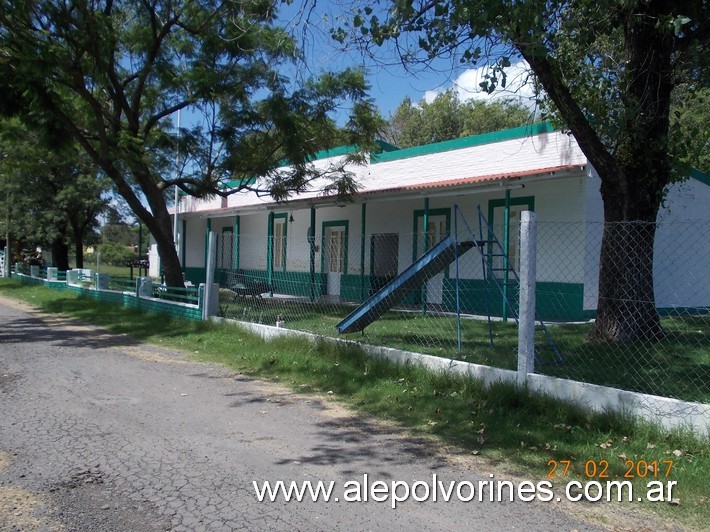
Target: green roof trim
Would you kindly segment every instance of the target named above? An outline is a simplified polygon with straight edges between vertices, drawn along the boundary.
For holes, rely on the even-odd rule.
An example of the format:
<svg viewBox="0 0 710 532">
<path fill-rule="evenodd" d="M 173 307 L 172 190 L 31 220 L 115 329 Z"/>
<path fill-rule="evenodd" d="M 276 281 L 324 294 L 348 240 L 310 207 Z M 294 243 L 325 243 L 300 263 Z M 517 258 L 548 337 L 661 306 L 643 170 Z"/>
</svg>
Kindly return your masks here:
<svg viewBox="0 0 710 532">
<path fill-rule="evenodd" d="M 689 174 L 690 177 L 695 179 L 708 186 L 710 186 L 710 175 L 706 174 L 701 171 L 691 167 Z"/>
<path fill-rule="evenodd" d="M 401 149 L 394 145 L 382 140 L 377 139 L 375 142 L 378 144 L 381 149 L 382 152 L 389 152 L 398 151 Z"/>
<path fill-rule="evenodd" d="M 358 146 L 354 145 L 347 145 L 319 151 L 311 158 L 311 161 L 321 159 L 339 156 L 358 151 Z"/>
<path fill-rule="evenodd" d="M 542 122 L 509 129 L 440 142 L 393 151 L 386 151 L 371 156 L 371 163 L 378 163 L 443 152 L 487 144 L 527 137 L 544 133 L 549 133 L 555 130 L 554 126 L 548 122 Z"/>
<path fill-rule="evenodd" d="M 361 148 L 356 145 L 345 145 L 319 151 L 314 154 L 308 161 L 312 161 L 345 155 L 351 153 L 359 151 Z M 375 153 L 398 151 L 400 149 L 395 146 L 382 140 L 376 139 L 375 142 L 379 148 Z M 280 161 L 280 166 L 288 166 L 289 162 L 285 159 Z"/>
<path fill-rule="evenodd" d="M 339 156 L 358 151 L 360 147 L 356 145 L 345 145 L 317 152 L 311 160 L 315 160 Z M 399 148 L 387 142 L 378 139 L 374 141 L 378 145 L 379 149 L 376 153 L 399 151 Z"/>
<path fill-rule="evenodd" d="M 223 188 L 227 188 L 231 189 L 252 185 L 257 182 L 255 177 L 250 178 L 245 178 L 227 181 L 223 183 Z"/>
</svg>

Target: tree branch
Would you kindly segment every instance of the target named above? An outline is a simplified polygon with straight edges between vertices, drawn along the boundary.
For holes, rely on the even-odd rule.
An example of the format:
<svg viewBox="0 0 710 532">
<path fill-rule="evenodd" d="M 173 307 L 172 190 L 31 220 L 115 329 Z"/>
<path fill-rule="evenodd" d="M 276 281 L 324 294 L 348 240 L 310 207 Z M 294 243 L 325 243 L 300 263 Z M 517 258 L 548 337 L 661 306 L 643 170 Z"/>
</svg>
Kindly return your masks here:
<svg viewBox="0 0 710 532">
<path fill-rule="evenodd" d="M 584 153 L 588 157 L 603 180 L 607 179 L 618 171 L 615 160 L 604 145 L 575 100 L 560 75 L 554 68 L 547 56 L 532 52 L 532 45 L 516 42 L 515 44 L 523 57 L 528 63 L 549 96 L 558 108 L 568 126 L 571 130 Z"/>
</svg>

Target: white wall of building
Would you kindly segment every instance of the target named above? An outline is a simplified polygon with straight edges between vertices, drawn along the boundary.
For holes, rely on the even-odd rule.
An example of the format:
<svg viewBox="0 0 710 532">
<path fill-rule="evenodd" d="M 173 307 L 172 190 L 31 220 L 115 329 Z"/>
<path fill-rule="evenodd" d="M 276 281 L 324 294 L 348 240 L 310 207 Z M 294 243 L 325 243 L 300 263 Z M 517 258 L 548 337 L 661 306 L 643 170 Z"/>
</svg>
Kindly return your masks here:
<svg viewBox="0 0 710 532">
<path fill-rule="evenodd" d="M 264 211 L 240 216 L 239 251 L 239 265 L 240 269 L 251 270 L 251 269 L 262 270 L 266 270 L 267 258 L 268 213 Z"/>
<path fill-rule="evenodd" d="M 707 280 L 710 276 L 710 246 L 704 232 L 710 222 L 710 187 L 694 178 L 671 185 L 668 190 L 664 204 L 659 213 L 654 248 L 654 286 L 657 308 L 686 307 L 707 307 L 710 303 L 710 291 Z M 598 293 L 598 267 L 603 225 L 603 205 L 599 191 L 600 179 L 592 168 L 588 182 L 586 203 L 585 276 L 585 291 L 584 310 L 596 310 Z"/>
<path fill-rule="evenodd" d="M 185 246 L 185 261 L 182 268 L 202 268 L 205 264 L 205 251 L 206 219 L 195 217 L 191 217 L 186 219 L 186 230 L 184 234 L 181 234 L 182 238 L 182 242 Z M 179 228 L 182 233 L 182 222 Z"/>
<path fill-rule="evenodd" d="M 692 178 L 671 186 L 663 208 L 659 215 L 655 242 L 654 283 L 657 306 L 662 308 L 683 307 L 710 307 L 710 241 L 706 232 L 710 223 L 710 186 Z"/>
<path fill-rule="evenodd" d="M 598 177 L 587 161 L 573 137 L 560 131 L 417 156 L 417 150 L 404 150 L 401 158 L 351 168 L 363 188 L 353 203 L 342 206 L 323 205 L 318 189 L 325 183 L 317 180 L 312 191 L 299 195 L 299 209 L 288 203 L 277 205 L 268 197 L 256 198 L 255 194 L 238 194 L 222 199 L 184 201 L 183 208 L 192 213 L 182 242 L 187 242 L 186 267 L 203 267 L 206 220 L 193 215 L 228 208 L 230 216 L 212 219 L 212 229 L 220 235 L 222 226 L 233 224 L 234 215 L 240 213 L 240 268 L 263 270 L 267 268 L 268 209 L 287 215 L 287 226 L 287 271 L 307 272 L 310 265 L 310 251 L 307 234 L 310 223 L 310 208 L 301 201 L 312 197 L 316 206 L 315 242 L 318 247 L 315 270 L 320 273 L 323 255 L 323 222 L 348 220 L 348 274 L 360 274 L 362 247 L 362 202 L 366 202 L 365 274 L 369 274 L 372 233 L 395 233 L 399 236 L 398 250 L 399 272 L 403 271 L 412 261 L 414 212 L 424 209 L 424 200 L 429 194 L 429 210 L 451 209 L 451 231 L 455 230 L 452 206 L 458 203 L 478 238 L 476 206 L 480 204 L 487 217 L 489 200 L 502 200 L 505 196 L 504 186 L 510 186 L 512 199 L 533 197 L 538 218 L 538 280 L 542 282 L 584 283 L 584 310 L 596 309 L 599 253 L 603 223 L 603 212 Z M 709 221 L 710 187 L 694 179 L 672 186 L 659 218 L 655 266 L 657 302 L 659 306 L 707 306 L 708 294 L 696 288 L 707 284 L 709 264 L 707 246 L 693 220 Z M 462 259 L 461 278 L 482 278 L 480 256 L 473 250 Z M 506 180 L 504 175 L 566 166 L 579 164 L 580 170 L 552 176 L 543 172 L 514 180 Z M 417 185 L 479 178 L 483 180 L 456 192 L 448 185 L 424 191 Z M 315 166 L 323 170 L 342 159 L 336 157 L 315 161 Z"/>
</svg>

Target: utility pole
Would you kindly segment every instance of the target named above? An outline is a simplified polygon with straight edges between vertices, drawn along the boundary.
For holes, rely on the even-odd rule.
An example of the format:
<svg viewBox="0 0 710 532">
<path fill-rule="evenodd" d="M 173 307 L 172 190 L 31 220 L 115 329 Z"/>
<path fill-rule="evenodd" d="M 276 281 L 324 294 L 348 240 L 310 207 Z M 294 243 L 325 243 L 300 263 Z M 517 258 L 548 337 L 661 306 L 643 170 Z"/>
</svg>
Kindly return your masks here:
<svg viewBox="0 0 710 532">
<path fill-rule="evenodd" d="M 11 206 L 10 201 L 10 191 L 9 186 L 7 191 L 6 206 L 6 235 L 5 258 L 5 265 L 3 274 L 5 278 L 10 278 L 10 271 L 12 266 L 10 242 L 10 210 Z"/>
<path fill-rule="evenodd" d="M 179 196 L 179 189 L 176 184 L 174 187 L 174 225 L 173 229 L 174 243 L 178 257 L 180 256 L 179 231 L 178 224 Z M 179 149 L 179 144 L 176 155 L 176 179 L 179 174 L 179 162 L 180 158 Z M 180 125 L 181 113 L 178 109 L 177 128 L 178 126 L 178 140 L 180 136 Z"/>
</svg>

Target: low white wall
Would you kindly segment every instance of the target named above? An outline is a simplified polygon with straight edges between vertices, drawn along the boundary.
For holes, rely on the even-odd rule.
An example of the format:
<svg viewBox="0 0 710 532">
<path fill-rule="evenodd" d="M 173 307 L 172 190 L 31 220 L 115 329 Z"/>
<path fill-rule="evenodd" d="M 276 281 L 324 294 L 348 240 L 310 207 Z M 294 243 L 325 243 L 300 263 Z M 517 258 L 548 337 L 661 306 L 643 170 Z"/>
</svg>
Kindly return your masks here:
<svg viewBox="0 0 710 532">
<path fill-rule="evenodd" d="M 696 403 L 613 388 L 537 374 L 527 374 L 527 384 L 531 390 L 539 392 L 600 412 L 614 411 L 629 414 L 658 424 L 667 429 L 679 428 L 690 429 L 701 435 L 710 436 L 710 404 Z"/>
<path fill-rule="evenodd" d="M 630 414 L 658 424 L 667 429 L 681 428 L 691 430 L 702 436 L 710 436 L 710 404 L 693 403 L 678 400 L 530 373 L 527 377 L 526 384 L 533 391 L 566 401 L 594 411 L 603 412 L 610 411 Z M 306 338 L 312 341 L 323 340 L 359 346 L 369 356 L 386 359 L 399 364 L 417 364 L 434 370 L 449 371 L 479 379 L 487 385 L 502 381 L 516 383 L 517 373 L 513 371 L 384 347 L 366 344 L 271 326 L 215 317 L 213 321 L 232 323 L 265 339 L 269 339 L 285 335 Z"/>
</svg>

